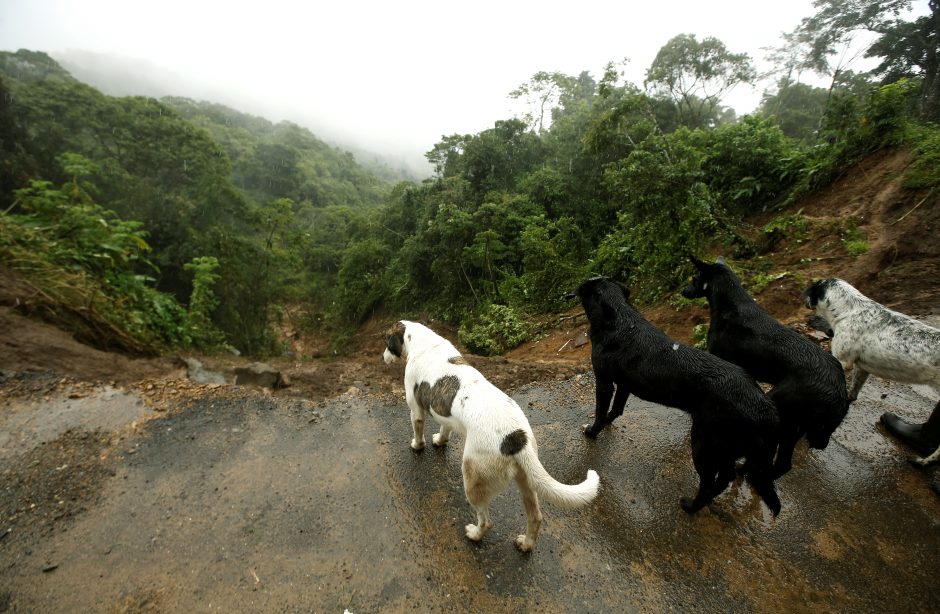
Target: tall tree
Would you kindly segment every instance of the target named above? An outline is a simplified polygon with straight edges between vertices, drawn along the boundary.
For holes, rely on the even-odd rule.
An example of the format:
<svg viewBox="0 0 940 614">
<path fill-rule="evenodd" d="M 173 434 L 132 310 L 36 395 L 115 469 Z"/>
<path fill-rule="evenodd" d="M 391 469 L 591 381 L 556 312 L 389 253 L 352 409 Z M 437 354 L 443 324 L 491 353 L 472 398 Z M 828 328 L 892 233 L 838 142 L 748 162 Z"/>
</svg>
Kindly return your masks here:
<svg viewBox="0 0 940 614">
<path fill-rule="evenodd" d="M 748 55 L 730 52 L 721 41 L 713 37 L 708 37 L 699 42 L 694 34 L 680 34 L 669 41 L 661 48 L 646 73 L 645 86 L 655 94 L 671 98 L 678 107 L 681 123 L 691 128 L 704 127 L 717 115 L 722 98 L 740 83 L 752 83 L 756 78 L 756 72 Z"/>
<path fill-rule="evenodd" d="M 550 122 L 552 110 L 558 106 L 563 96 L 572 92 L 578 84 L 578 80 L 562 73 L 540 71 L 531 77 L 529 81 L 521 85 L 509 94 L 510 98 L 523 100 L 527 106 L 522 118 L 527 124 L 529 130 L 541 134 L 547 129 Z"/>
<path fill-rule="evenodd" d="M 904 76 L 922 77 L 921 115 L 928 120 L 940 120 L 940 81 L 937 76 L 940 69 L 940 0 L 928 0 L 928 14 L 909 21 L 901 18 L 912 8 L 912 0 L 815 0 L 816 14 L 803 20 L 795 33 L 809 43 L 808 64 L 818 72 L 831 67 L 831 58 L 862 32 L 875 33 L 877 38 L 864 52 L 867 57 L 881 58 L 881 62 L 872 72 L 890 82 Z"/>
<path fill-rule="evenodd" d="M 818 130 L 827 104 L 828 93 L 826 89 L 792 81 L 783 77 L 779 82 L 776 92 L 765 92 L 759 109 L 762 115 L 773 118 L 787 136 L 798 139 L 810 140 Z"/>
<path fill-rule="evenodd" d="M 425 156 L 429 162 L 433 165 L 436 175 L 440 178 L 453 176 L 458 174 L 459 170 L 458 164 L 467 142 L 472 138 L 471 135 L 462 135 L 454 134 L 449 136 L 442 136 L 442 140 L 434 146 L 432 150 L 428 151 Z"/>
</svg>

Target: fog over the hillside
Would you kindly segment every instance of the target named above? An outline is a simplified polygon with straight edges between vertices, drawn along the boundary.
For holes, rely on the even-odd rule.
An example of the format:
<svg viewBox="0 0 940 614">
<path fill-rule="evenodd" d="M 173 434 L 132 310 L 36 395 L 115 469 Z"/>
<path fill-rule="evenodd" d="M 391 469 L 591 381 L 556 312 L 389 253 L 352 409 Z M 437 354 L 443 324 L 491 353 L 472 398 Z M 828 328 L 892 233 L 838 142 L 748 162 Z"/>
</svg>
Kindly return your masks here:
<svg viewBox="0 0 940 614">
<path fill-rule="evenodd" d="M 657 51 L 677 33 L 719 37 L 732 52 L 747 52 L 764 69 L 762 48 L 781 44 L 780 36 L 813 12 L 811 0 L 766 1 L 762 0 L 668 0 L 645 4 L 591 0 L 578 3 L 480 0 L 473 2 L 351 0 L 333 3 L 180 1 L 168 0 L 158 4 L 103 0 L 76 3 L 57 0 L 0 1 L 0 40 L 5 51 L 23 48 L 47 52 L 79 78 L 110 94 L 175 95 L 213 101 L 275 121 L 290 120 L 309 128 L 324 140 L 389 156 L 389 166 L 407 165 L 424 176 L 429 170 L 423 155 L 445 134 L 478 132 L 520 111 L 507 94 L 540 70 L 578 74 L 585 69 L 599 79 L 607 62 L 629 58 L 625 78 L 640 85 Z M 760 101 L 761 87 L 740 86 L 724 101 L 742 114 L 751 111 Z"/>
<path fill-rule="evenodd" d="M 317 114 L 316 109 L 298 109 L 264 100 L 231 88 L 221 87 L 162 67 L 148 60 L 71 49 L 49 54 L 76 78 L 95 87 L 106 94 L 114 96 L 138 95 L 159 98 L 166 96 L 179 96 L 220 103 L 240 111 L 263 117 L 276 122 L 286 118 L 309 129 L 318 137 L 332 144 L 352 151 L 360 160 L 380 156 L 383 163 L 394 169 L 404 169 L 413 179 L 424 178 L 430 170 L 425 159 L 392 143 L 386 148 L 376 146 L 378 141 L 360 140 L 353 132 Z"/>
</svg>

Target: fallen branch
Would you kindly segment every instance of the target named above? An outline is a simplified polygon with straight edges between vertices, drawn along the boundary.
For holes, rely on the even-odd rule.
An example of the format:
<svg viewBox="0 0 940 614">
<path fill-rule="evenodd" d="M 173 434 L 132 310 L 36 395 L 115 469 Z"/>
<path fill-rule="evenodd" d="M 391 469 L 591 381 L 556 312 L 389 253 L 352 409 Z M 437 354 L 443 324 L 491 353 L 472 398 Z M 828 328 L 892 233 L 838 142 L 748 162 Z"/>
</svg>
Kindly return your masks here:
<svg viewBox="0 0 940 614">
<path fill-rule="evenodd" d="M 935 187 L 930 190 L 926 196 L 911 209 L 895 221 L 890 224 L 894 225 L 900 222 L 925 202 L 932 194 L 935 188 Z"/>
</svg>

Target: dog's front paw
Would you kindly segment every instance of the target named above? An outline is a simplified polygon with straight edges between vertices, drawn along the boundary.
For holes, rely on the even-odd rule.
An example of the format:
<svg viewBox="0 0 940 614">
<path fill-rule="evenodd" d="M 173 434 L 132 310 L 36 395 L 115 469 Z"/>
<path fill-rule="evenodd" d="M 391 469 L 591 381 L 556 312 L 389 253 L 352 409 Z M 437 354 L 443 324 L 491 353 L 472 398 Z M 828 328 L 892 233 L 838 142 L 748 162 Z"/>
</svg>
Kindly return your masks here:
<svg viewBox="0 0 940 614">
<path fill-rule="evenodd" d="M 425 442 L 420 440 L 420 442 L 416 439 L 412 439 L 410 445 L 411 448 L 415 451 L 422 451 L 425 447 Z"/>
<path fill-rule="evenodd" d="M 701 506 L 698 506 L 693 498 L 689 497 L 681 497 L 680 501 L 680 505 L 683 510 L 690 514 L 693 514 L 699 510 Z"/>
<path fill-rule="evenodd" d="M 913 466 L 919 469 L 923 469 L 929 466 L 931 464 L 924 458 L 910 458 L 909 463 Z"/>
<path fill-rule="evenodd" d="M 515 540 L 515 544 L 518 549 L 522 552 L 531 552 L 534 548 L 535 542 L 531 540 L 524 534 L 519 534 Z"/>
<path fill-rule="evenodd" d="M 439 433 L 432 435 L 432 441 L 433 445 L 438 446 L 444 446 L 450 441 L 446 438 L 443 438 Z"/>
<path fill-rule="evenodd" d="M 593 424 L 586 424 L 582 425 L 583 433 L 585 436 L 593 439 L 597 437 L 601 429 L 595 429 Z"/>
<path fill-rule="evenodd" d="M 473 524 L 469 524 L 465 526 L 465 533 L 467 538 L 473 541 L 480 541 L 483 537 L 485 532 L 478 526 Z"/>
</svg>

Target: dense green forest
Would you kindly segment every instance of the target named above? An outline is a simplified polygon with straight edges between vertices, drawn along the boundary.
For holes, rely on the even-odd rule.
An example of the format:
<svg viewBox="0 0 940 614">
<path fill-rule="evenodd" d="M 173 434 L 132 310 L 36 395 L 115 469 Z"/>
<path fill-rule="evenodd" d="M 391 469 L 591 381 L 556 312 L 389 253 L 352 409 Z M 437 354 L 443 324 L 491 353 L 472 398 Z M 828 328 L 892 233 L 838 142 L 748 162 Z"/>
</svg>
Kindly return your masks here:
<svg viewBox="0 0 940 614">
<path fill-rule="evenodd" d="M 841 170 L 879 148 L 908 146 L 917 154 L 907 179 L 910 188 L 931 188 L 939 182 L 938 3 L 930 0 L 930 14 L 908 22 L 899 13 L 909 2 L 823 0 L 795 31 L 783 37 L 775 56 L 777 81 L 755 114 L 739 118 L 721 100 L 734 86 L 758 80 L 752 57 L 727 49 L 720 40 L 680 34 L 664 44 L 640 84 L 624 82 L 619 65 L 611 63 L 600 77 L 540 71 L 509 95 L 527 103 L 528 113 L 499 121 L 479 134 L 446 134 L 426 155 L 435 172 L 424 182 L 386 183 L 358 164 L 350 153 L 329 146 L 298 125 L 272 122 L 215 104 L 178 98 L 109 97 L 75 80 L 43 52 L 0 53 L 0 261 L 37 288 L 36 298 L 23 308 L 66 324 L 89 341 L 140 352 L 189 345 L 207 349 L 227 344 L 255 356 L 281 351 L 275 325 L 284 306 L 303 305 L 309 324 L 338 334 L 352 329 L 377 310 L 439 318 L 461 324 L 461 339 L 473 352 L 497 352 L 526 338 L 530 316 L 564 308 L 563 293 L 588 274 L 607 274 L 630 283 L 639 301 L 655 301 L 674 291 L 686 277 L 686 256 L 718 243 L 741 258 L 761 249 L 748 221 L 753 214 L 773 211 L 830 182 Z M 860 29 L 878 35 L 867 53 L 881 63 L 870 73 L 853 73 L 835 61 Z M 829 87 L 813 87 L 798 80 L 809 71 L 828 77 Z"/>
</svg>

